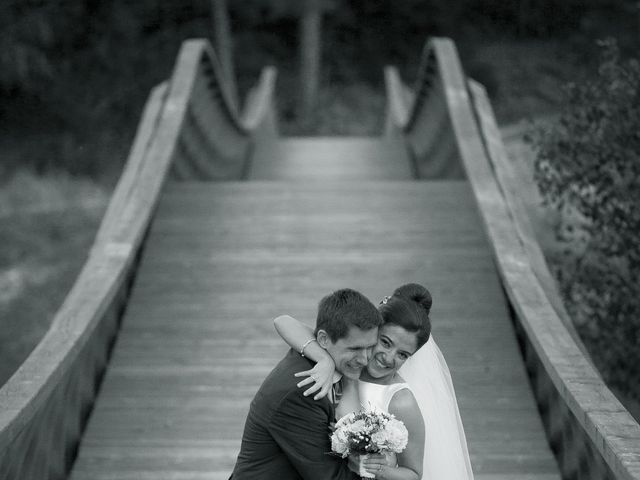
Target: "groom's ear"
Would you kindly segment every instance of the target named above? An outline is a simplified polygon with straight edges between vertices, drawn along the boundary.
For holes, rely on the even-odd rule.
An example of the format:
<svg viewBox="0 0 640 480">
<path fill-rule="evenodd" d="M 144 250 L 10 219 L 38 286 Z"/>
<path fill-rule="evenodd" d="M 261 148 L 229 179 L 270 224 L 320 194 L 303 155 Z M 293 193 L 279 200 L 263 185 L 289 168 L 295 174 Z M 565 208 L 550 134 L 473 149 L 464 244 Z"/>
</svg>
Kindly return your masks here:
<svg viewBox="0 0 640 480">
<path fill-rule="evenodd" d="M 318 330 L 316 335 L 316 339 L 319 345 L 324 349 L 326 349 L 330 340 L 328 333 L 325 330 L 322 329 Z"/>
</svg>

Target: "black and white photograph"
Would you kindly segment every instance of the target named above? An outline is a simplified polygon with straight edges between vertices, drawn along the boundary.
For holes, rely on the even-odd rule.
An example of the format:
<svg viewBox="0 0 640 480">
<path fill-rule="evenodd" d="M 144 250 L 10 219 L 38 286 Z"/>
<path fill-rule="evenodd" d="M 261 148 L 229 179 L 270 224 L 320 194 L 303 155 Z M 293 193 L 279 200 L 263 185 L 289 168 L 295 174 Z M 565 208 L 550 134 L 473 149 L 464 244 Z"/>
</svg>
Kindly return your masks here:
<svg viewBox="0 0 640 480">
<path fill-rule="evenodd" d="M 0 480 L 640 480 L 640 1 L 629 0 L 1 0 L 0 5 Z"/>
</svg>

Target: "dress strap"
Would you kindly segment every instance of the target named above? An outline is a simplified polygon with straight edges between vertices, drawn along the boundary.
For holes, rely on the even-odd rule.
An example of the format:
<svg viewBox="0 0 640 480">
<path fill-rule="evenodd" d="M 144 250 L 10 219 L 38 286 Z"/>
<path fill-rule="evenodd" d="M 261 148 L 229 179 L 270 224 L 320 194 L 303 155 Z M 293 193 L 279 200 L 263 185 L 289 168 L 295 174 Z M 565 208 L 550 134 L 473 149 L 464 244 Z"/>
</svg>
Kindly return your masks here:
<svg viewBox="0 0 640 480">
<path fill-rule="evenodd" d="M 397 383 L 389 385 L 389 389 L 387 390 L 391 393 L 391 397 L 392 396 L 399 391 L 405 389 L 410 389 L 410 387 L 408 383 L 404 382 L 402 383 Z"/>
<path fill-rule="evenodd" d="M 386 397 L 385 402 L 387 411 L 392 398 L 398 392 L 405 389 L 411 390 L 409 384 L 402 382 L 404 383 L 399 383 L 388 385 L 388 388 L 386 390 Z"/>
</svg>

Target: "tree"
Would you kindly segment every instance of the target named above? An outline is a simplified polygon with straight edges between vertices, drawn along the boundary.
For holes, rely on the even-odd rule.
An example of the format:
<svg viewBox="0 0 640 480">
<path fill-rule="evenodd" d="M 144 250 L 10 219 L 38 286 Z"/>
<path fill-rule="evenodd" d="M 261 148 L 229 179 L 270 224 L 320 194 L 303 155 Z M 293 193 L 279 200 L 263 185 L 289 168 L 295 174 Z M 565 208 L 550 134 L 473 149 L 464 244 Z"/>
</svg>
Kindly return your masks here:
<svg viewBox="0 0 640 480">
<path fill-rule="evenodd" d="M 30 90 L 38 80 L 52 76 L 53 67 L 50 56 L 51 47 L 58 41 L 54 23 L 53 8 L 41 5 L 24 8 L 17 4 L 3 2 L 0 8 L 0 87 L 9 90 L 17 87 L 23 90 Z"/>
<path fill-rule="evenodd" d="M 211 0 L 211 8 L 213 19 L 213 27 L 215 42 L 215 51 L 220 63 L 226 81 L 227 91 L 234 106 L 238 107 L 238 99 L 232 50 L 233 50 L 230 24 L 226 0 Z"/>
<path fill-rule="evenodd" d="M 322 0 L 303 0 L 300 21 L 300 102 L 301 100 L 300 109 L 301 116 L 305 122 L 309 120 L 316 106 L 320 80 L 321 56 Z"/>
<path fill-rule="evenodd" d="M 640 235 L 640 116 L 640 63 L 636 60 L 622 61 L 615 41 L 603 41 L 603 56 L 598 72 L 590 81 L 568 85 L 565 107 L 558 122 L 536 131 L 533 136 L 538 152 L 535 162 L 535 177 L 543 197 L 561 212 L 560 240 L 566 243 L 566 266 L 560 273 L 559 283 L 569 311 L 605 379 L 612 385 L 640 400 Z"/>
</svg>

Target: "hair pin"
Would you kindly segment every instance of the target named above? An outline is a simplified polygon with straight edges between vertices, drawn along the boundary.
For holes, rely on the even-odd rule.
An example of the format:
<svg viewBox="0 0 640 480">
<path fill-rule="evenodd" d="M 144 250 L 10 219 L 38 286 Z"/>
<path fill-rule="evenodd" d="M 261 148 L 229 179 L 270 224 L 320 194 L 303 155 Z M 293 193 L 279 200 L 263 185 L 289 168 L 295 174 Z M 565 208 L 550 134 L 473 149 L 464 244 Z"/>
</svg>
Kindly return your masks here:
<svg viewBox="0 0 640 480">
<path fill-rule="evenodd" d="M 386 305 L 391 297 L 389 296 L 385 296 L 381 302 L 379 302 L 383 305 Z"/>
</svg>

